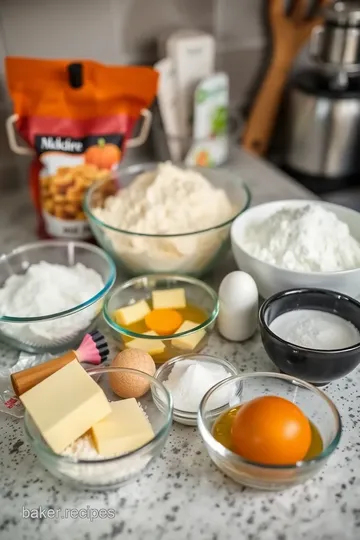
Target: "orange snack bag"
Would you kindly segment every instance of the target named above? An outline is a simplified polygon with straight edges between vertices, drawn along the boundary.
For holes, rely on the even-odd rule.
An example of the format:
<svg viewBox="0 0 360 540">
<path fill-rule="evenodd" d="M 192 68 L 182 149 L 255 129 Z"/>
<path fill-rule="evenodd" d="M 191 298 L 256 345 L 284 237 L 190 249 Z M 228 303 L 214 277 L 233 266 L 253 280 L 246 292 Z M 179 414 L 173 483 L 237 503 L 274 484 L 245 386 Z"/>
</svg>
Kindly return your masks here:
<svg viewBox="0 0 360 540">
<path fill-rule="evenodd" d="M 93 182 L 110 177 L 117 170 L 127 143 L 139 118 L 150 106 L 156 94 L 158 75 L 151 67 L 125 66 L 107 66 L 87 60 L 76 63 L 66 60 L 48 60 L 8 57 L 5 62 L 8 89 L 13 102 L 17 132 L 35 153 L 30 172 L 30 184 L 33 202 L 38 214 L 40 235 L 47 237 L 86 239 L 91 237 L 91 232 L 82 209 L 84 193 Z"/>
</svg>

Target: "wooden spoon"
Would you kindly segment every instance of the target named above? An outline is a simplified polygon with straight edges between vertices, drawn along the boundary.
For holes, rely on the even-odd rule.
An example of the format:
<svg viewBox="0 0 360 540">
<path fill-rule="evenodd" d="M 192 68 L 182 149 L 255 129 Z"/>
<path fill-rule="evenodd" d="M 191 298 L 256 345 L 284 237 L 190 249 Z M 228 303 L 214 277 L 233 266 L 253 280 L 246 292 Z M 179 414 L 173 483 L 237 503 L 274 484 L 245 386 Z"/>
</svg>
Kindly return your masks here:
<svg viewBox="0 0 360 540">
<path fill-rule="evenodd" d="M 263 83 L 257 95 L 245 129 L 242 141 L 243 147 L 253 153 L 260 155 L 265 154 L 269 145 L 287 78 L 293 62 L 302 47 L 308 39 L 314 27 L 320 23 L 322 19 L 317 16 L 319 9 L 329 0 L 316 0 L 309 11 L 309 0 L 292 0 L 288 11 L 286 13 L 285 0 L 268 0 L 268 6 L 273 45 L 272 59 Z"/>
</svg>

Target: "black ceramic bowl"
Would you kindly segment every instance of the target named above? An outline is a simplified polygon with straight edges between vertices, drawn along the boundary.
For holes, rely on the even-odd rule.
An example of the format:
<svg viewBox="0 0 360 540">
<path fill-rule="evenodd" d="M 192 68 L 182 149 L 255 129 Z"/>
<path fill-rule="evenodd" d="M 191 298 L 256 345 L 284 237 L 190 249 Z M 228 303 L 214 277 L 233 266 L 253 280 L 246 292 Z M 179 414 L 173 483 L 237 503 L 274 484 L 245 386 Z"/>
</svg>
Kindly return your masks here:
<svg viewBox="0 0 360 540">
<path fill-rule="evenodd" d="M 318 386 L 325 385 L 332 381 L 345 376 L 358 366 L 360 359 L 360 342 L 347 348 L 332 350 L 318 350 L 294 345 L 282 339 L 272 332 L 269 327 L 273 320 L 284 313 L 299 309 L 311 309 L 328 312 L 337 315 L 350 322 L 360 331 L 360 303 L 350 297 L 343 294 L 323 289 L 306 289 L 289 290 L 278 293 L 267 299 L 260 308 L 259 319 L 261 336 L 264 347 L 271 360 L 283 373 L 297 377 Z"/>
</svg>

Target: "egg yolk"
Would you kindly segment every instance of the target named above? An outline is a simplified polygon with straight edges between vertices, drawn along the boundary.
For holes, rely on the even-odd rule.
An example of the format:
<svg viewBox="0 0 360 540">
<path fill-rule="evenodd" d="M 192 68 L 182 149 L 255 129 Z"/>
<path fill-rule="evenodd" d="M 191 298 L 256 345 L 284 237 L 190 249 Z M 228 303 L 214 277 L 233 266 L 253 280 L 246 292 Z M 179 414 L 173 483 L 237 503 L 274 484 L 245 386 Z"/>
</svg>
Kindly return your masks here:
<svg viewBox="0 0 360 540">
<path fill-rule="evenodd" d="M 183 319 L 181 315 L 178 311 L 171 309 L 154 309 L 145 316 L 145 323 L 147 327 L 151 330 L 155 331 L 159 336 L 170 335 L 175 333 L 177 329 L 182 325 Z"/>
<path fill-rule="evenodd" d="M 298 407 L 286 399 L 275 396 L 263 396 L 248 402 L 241 406 L 234 419 L 231 434 L 234 451 L 244 458 L 258 463 L 270 465 L 290 465 L 305 458 L 311 443 L 311 429 L 309 421 Z"/>
</svg>

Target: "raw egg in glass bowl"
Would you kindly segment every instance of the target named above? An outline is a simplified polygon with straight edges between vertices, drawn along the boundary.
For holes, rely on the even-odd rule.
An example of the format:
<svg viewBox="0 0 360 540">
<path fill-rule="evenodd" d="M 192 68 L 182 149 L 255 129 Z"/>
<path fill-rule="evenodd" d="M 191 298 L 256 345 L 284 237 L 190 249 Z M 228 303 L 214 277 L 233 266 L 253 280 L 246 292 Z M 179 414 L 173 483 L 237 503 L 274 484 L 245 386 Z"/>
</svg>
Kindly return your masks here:
<svg viewBox="0 0 360 540">
<path fill-rule="evenodd" d="M 264 396 L 253 399 L 244 404 L 229 410 L 214 426 L 214 435 L 221 443 L 223 439 L 223 434 L 217 432 L 219 426 L 223 426 L 227 418 L 230 429 L 228 447 L 242 457 L 262 464 L 277 465 L 294 464 L 307 456 L 312 443 L 312 430 L 311 423 L 302 412 L 299 407 L 288 400 L 278 396 Z M 322 451 L 322 444 L 318 449 Z M 318 431 L 314 425 L 313 430 Z"/>
<path fill-rule="evenodd" d="M 205 283 L 197 279 L 185 276 L 168 274 L 156 274 L 137 277 L 125 282 L 113 290 L 107 297 L 104 303 L 103 314 L 115 340 L 119 343 L 121 349 L 142 349 L 151 355 L 156 364 L 163 364 L 172 358 L 184 354 L 197 353 L 204 349 L 207 344 L 219 311 L 219 302 L 216 292 Z"/>
<path fill-rule="evenodd" d="M 218 468 L 238 483 L 254 488 L 269 490 L 281 490 L 306 481 L 319 471 L 337 447 L 341 436 L 341 420 L 337 409 L 330 399 L 319 389 L 301 380 L 286 375 L 274 373 L 252 373 L 243 375 L 237 375 L 220 382 L 209 390 L 201 402 L 197 419 L 199 430 L 210 457 Z M 222 406 L 215 409 L 211 404 L 218 403 L 220 395 L 223 402 Z"/>
</svg>

